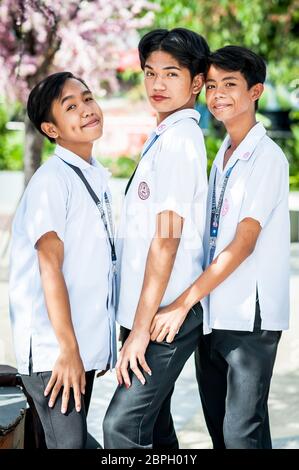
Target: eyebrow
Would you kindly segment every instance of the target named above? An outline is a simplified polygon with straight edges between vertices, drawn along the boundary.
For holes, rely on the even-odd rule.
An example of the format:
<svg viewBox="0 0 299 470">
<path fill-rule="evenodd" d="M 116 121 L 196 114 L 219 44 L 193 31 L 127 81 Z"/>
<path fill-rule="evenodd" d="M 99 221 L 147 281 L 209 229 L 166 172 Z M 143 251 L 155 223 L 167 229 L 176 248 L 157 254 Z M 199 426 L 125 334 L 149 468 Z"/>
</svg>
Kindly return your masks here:
<svg viewBox="0 0 299 470">
<path fill-rule="evenodd" d="M 221 79 L 221 81 L 232 80 L 238 80 L 238 78 L 234 76 L 226 76 L 228 77 L 223 77 L 225 78 Z M 209 78 L 205 81 L 208 82 L 216 82 L 216 80 Z"/>
<path fill-rule="evenodd" d="M 168 66 L 161 68 L 164 70 L 168 70 L 173 69 L 180 70 L 182 69 L 176 66 Z M 143 67 L 153 70 L 153 67 L 148 64 L 144 64 L 146 65 Z"/>
<path fill-rule="evenodd" d="M 61 105 L 63 105 L 67 100 L 74 99 L 75 97 L 75 95 L 66 95 L 68 96 L 63 97 L 61 101 Z M 81 96 L 84 96 L 88 94 L 92 94 L 93 93 L 89 90 L 86 90 L 81 93 Z"/>
</svg>

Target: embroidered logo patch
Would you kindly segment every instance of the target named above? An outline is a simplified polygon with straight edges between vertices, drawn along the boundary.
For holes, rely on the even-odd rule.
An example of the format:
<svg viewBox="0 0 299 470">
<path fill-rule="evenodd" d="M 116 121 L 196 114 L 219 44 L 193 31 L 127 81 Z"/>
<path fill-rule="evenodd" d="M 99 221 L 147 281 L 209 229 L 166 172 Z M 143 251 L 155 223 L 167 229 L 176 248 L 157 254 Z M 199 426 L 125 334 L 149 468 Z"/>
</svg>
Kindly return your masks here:
<svg viewBox="0 0 299 470">
<path fill-rule="evenodd" d="M 223 202 L 222 210 L 221 215 L 224 216 L 228 213 L 229 209 L 229 204 L 227 199 L 225 198 Z"/>
<path fill-rule="evenodd" d="M 244 159 L 248 159 L 250 156 L 251 155 L 250 152 L 246 152 L 243 156 Z"/>
<path fill-rule="evenodd" d="M 165 129 L 166 125 L 165 124 L 161 124 L 158 128 L 159 133 L 160 132 Z"/>
<path fill-rule="evenodd" d="M 150 195 L 150 190 L 146 182 L 141 182 L 139 185 L 138 189 L 138 193 L 139 197 L 143 200 L 146 200 Z"/>
</svg>

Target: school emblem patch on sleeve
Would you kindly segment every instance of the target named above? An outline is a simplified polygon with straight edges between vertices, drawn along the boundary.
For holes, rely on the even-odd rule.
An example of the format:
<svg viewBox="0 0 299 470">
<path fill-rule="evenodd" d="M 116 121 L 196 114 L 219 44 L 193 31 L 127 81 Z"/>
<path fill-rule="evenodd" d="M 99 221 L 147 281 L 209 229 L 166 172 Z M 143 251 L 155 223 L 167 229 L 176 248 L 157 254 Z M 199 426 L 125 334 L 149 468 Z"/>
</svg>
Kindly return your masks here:
<svg viewBox="0 0 299 470">
<path fill-rule="evenodd" d="M 138 190 L 138 194 L 140 198 L 140 199 L 145 200 L 150 196 L 150 190 L 148 184 L 145 182 L 141 182 L 139 185 Z"/>
</svg>

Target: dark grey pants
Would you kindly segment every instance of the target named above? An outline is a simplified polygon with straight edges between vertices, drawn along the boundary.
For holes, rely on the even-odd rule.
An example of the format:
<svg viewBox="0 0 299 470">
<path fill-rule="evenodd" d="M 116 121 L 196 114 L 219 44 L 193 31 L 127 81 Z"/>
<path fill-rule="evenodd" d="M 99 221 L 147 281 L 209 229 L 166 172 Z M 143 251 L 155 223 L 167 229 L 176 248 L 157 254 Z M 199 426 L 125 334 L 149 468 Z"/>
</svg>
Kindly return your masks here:
<svg viewBox="0 0 299 470">
<path fill-rule="evenodd" d="M 152 371 L 152 377 L 145 374 L 146 384 L 143 386 L 132 372 L 130 373 L 131 387 L 127 390 L 124 385 L 118 387 L 110 403 L 103 423 L 104 437 L 104 448 L 111 449 L 148 448 L 177 448 L 178 444 L 170 411 L 170 403 L 175 383 L 184 365 L 195 349 L 202 334 L 202 307 L 198 303 L 188 314 L 178 334 L 170 345 L 165 341 L 161 343 L 150 342 L 146 352 L 146 359 Z"/>
<path fill-rule="evenodd" d="M 63 388 L 60 392 L 53 408 L 49 408 L 48 403 L 50 395 L 44 398 L 44 391 L 51 376 L 51 372 L 46 372 L 32 373 L 29 375 L 21 375 L 22 381 L 26 395 L 29 395 L 33 402 L 37 413 L 41 422 L 45 436 L 47 449 L 82 449 L 86 447 L 87 433 L 87 424 L 86 419 L 91 397 L 95 371 L 90 371 L 86 373 L 86 390 L 82 400 L 81 411 L 77 412 L 75 408 L 75 403 L 73 393 L 71 393 L 67 411 L 64 415 L 61 411 L 62 396 Z"/>
<path fill-rule="evenodd" d="M 201 337 L 195 356 L 197 378 L 204 413 L 209 432 L 215 449 L 271 449 L 272 447 L 267 404 L 273 368 L 281 331 L 273 331 L 261 330 L 259 306 L 257 302 L 255 325 L 253 332 L 226 330 L 213 330 L 211 334 Z"/>
</svg>

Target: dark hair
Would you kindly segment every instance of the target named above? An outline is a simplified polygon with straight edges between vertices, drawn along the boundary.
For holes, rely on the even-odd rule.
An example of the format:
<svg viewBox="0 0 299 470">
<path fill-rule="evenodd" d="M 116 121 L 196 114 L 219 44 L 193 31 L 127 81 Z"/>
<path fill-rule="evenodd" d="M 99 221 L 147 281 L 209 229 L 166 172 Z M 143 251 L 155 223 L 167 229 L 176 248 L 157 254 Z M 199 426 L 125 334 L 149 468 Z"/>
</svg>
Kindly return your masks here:
<svg viewBox="0 0 299 470">
<path fill-rule="evenodd" d="M 69 79 L 75 79 L 79 81 L 89 89 L 84 80 L 75 76 L 70 72 L 58 72 L 48 76 L 36 85 L 30 92 L 27 103 L 27 113 L 30 120 L 38 131 L 43 135 L 47 137 L 51 142 L 55 142 L 55 139 L 51 138 L 44 133 L 41 128 L 41 124 L 44 122 L 51 122 L 55 123 L 55 120 L 52 114 L 52 107 L 53 101 L 60 98 L 65 82 Z"/>
<path fill-rule="evenodd" d="M 258 83 L 264 83 L 266 78 L 266 63 L 261 57 L 252 51 L 246 48 L 241 46 L 230 45 L 219 49 L 209 55 L 209 68 L 211 65 L 227 71 L 239 71 L 244 77 L 247 83 L 248 89 Z M 257 109 L 258 101 L 255 101 L 255 109 Z"/>
<path fill-rule="evenodd" d="M 205 74 L 208 66 L 208 57 L 210 52 L 209 47 L 205 39 L 200 35 L 193 31 L 183 28 L 176 28 L 171 30 L 163 29 L 156 29 L 146 34 L 140 41 L 138 47 L 140 62 L 143 71 L 147 59 L 150 54 L 155 51 L 163 51 L 168 53 L 174 57 L 182 67 L 186 67 L 190 72 L 192 80 L 195 75 L 201 73 Z"/>
</svg>

